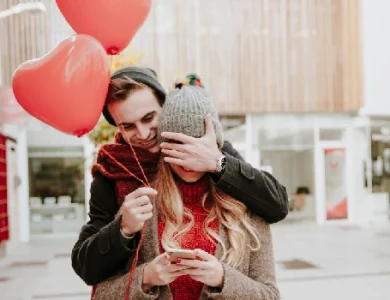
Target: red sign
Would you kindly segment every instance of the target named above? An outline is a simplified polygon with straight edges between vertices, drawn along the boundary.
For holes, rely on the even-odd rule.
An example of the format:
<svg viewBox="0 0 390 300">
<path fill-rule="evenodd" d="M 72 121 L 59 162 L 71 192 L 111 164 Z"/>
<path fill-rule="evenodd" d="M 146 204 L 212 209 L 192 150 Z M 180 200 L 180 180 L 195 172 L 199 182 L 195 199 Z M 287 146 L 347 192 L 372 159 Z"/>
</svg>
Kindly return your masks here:
<svg viewBox="0 0 390 300">
<path fill-rule="evenodd" d="M 345 149 L 324 149 L 325 157 L 325 189 L 327 212 L 327 220 L 334 219 L 346 219 L 348 216 L 348 206 L 346 186 L 346 166 Z"/>
<path fill-rule="evenodd" d="M 6 153 L 6 137 L 0 133 L 0 244 L 8 240 L 9 238 L 9 229 L 8 210 L 7 206 L 8 202 L 7 191 L 7 176 Z"/>
<path fill-rule="evenodd" d="M 26 120 L 25 116 L 25 112 L 19 104 L 15 98 L 11 87 L 0 87 L 0 124 L 24 124 L 25 120 Z"/>
</svg>

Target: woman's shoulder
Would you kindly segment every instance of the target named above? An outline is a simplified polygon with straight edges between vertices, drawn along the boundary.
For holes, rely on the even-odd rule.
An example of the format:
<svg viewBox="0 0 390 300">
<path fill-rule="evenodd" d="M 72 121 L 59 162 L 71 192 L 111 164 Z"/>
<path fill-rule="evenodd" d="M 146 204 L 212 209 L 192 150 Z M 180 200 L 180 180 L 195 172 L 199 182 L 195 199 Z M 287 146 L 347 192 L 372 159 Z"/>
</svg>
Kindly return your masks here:
<svg viewBox="0 0 390 300">
<path fill-rule="evenodd" d="M 255 229 L 261 233 L 269 233 L 270 231 L 270 224 L 267 222 L 262 218 L 255 214 L 251 213 L 250 212 L 250 216 L 251 222 Z"/>
</svg>

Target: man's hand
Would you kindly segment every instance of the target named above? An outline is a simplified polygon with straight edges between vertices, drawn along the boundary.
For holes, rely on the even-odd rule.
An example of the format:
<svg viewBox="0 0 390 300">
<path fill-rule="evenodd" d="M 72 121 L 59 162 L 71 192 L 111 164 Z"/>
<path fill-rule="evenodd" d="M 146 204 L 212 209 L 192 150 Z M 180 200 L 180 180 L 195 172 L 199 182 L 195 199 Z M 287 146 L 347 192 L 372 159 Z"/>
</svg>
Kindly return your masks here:
<svg viewBox="0 0 390 300">
<path fill-rule="evenodd" d="M 153 208 L 149 197 L 156 196 L 158 191 L 148 187 L 142 187 L 127 195 L 120 209 L 120 214 L 122 215 L 121 226 L 121 230 L 124 235 L 129 236 L 139 231 L 143 228 L 145 222 L 151 218 L 153 214 L 152 212 Z"/>
<path fill-rule="evenodd" d="M 216 171 L 217 165 L 217 161 L 222 155 L 221 151 L 218 148 L 216 141 L 216 137 L 210 115 L 205 116 L 205 126 L 206 132 L 204 136 L 200 138 L 196 138 L 185 135 L 181 133 L 165 132 L 162 133 L 162 137 L 171 140 L 179 141 L 181 144 L 163 142 L 161 145 L 161 151 L 167 156 L 163 159 L 168 163 L 172 163 L 194 171 L 203 172 L 208 172 L 212 173 Z"/>
</svg>

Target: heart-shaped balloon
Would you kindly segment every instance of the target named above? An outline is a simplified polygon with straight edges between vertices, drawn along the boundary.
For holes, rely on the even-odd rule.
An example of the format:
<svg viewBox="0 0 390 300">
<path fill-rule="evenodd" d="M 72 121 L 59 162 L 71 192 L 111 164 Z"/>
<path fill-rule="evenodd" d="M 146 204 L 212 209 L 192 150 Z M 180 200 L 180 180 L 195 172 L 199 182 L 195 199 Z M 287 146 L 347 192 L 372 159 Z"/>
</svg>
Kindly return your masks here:
<svg viewBox="0 0 390 300">
<path fill-rule="evenodd" d="M 103 47 L 96 39 L 87 35 L 74 35 L 66 39 L 48 54 L 41 58 L 28 61 L 20 65 L 15 72 L 12 84 L 14 95 L 21 106 L 30 114 L 45 123 L 65 133 L 78 136 L 82 136 L 92 130 L 98 121 L 104 105 L 110 78 L 109 64 L 107 55 Z"/>
<path fill-rule="evenodd" d="M 99 40 L 109 55 L 119 54 L 130 42 L 133 37 L 145 20 L 150 10 L 152 0 L 61 0 L 56 0 L 58 6 L 61 12 L 74 31 L 80 34 L 88 34 Z"/>
</svg>

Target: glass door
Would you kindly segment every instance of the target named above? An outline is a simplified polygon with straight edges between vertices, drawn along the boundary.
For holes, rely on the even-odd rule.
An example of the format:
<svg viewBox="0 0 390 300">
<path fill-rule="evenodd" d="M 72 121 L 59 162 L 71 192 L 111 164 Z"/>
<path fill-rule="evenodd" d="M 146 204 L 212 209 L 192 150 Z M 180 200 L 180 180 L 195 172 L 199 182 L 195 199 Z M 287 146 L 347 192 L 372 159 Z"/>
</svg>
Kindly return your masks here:
<svg viewBox="0 0 390 300">
<path fill-rule="evenodd" d="M 325 145 L 322 150 L 323 157 L 324 175 L 325 207 L 326 205 L 326 220 L 343 219 L 348 219 L 348 207 L 347 188 L 346 165 L 346 154 L 345 147 L 330 147 Z"/>
</svg>

